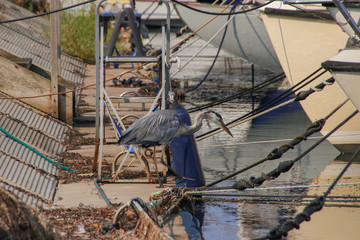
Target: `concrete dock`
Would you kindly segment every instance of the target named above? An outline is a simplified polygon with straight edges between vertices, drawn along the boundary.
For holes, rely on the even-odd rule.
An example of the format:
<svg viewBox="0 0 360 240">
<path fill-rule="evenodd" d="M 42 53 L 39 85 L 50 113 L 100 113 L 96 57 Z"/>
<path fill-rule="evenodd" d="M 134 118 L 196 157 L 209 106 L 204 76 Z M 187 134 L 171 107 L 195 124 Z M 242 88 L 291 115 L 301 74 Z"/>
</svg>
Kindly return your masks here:
<svg viewBox="0 0 360 240">
<path fill-rule="evenodd" d="M 59 184 L 55 199 L 55 204 L 65 208 L 75 207 L 80 205 L 96 207 L 107 207 L 106 203 L 97 190 L 93 181 L 98 176 L 90 171 L 87 178 L 79 182 L 65 181 Z M 108 198 L 114 203 L 125 203 L 129 201 L 134 197 L 139 197 L 147 201 L 151 193 L 161 190 L 156 183 L 121 183 L 117 184 L 100 184 Z M 81 135 L 83 138 L 88 139 L 90 144 L 95 137 L 95 108 L 96 110 L 95 96 L 96 86 L 82 89 L 81 100 L 81 105 L 78 110 L 77 116 L 78 120 L 74 127 Z M 115 144 L 116 136 L 113 127 L 110 122 L 106 122 L 105 127 L 105 141 L 103 149 L 103 160 L 107 165 L 111 164 L 118 153 L 121 152 L 121 148 Z M 142 104 L 138 103 L 124 103 L 119 107 L 115 104 L 120 117 L 129 114 L 136 115 L 140 117 L 145 115 L 147 111 L 142 109 Z M 127 91 L 138 91 L 140 87 L 123 87 L 115 86 L 112 81 L 107 81 L 105 89 L 110 96 L 118 96 Z M 70 149 L 68 152 L 72 154 L 79 154 L 84 157 L 90 159 L 94 159 L 95 147 L 94 143 L 89 145 L 81 145 L 75 149 Z M 84 85 L 90 85 L 95 83 L 95 65 L 88 65 Z M 111 66 L 106 72 L 107 74 L 106 79 L 114 78 L 130 68 L 120 68 L 116 69 Z M 142 166 L 138 161 L 134 161 L 128 170 L 138 172 L 143 170 Z M 140 181 L 145 182 L 148 180 L 144 177 L 133 177 L 126 181 Z M 135 75 L 130 74 L 125 74 L 122 78 L 128 78 Z M 146 102 L 145 109 L 149 108 L 152 105 Z M 146 83 L 151 82 L 151 79 L 142 81 Z M 150 169 L 154 167 L 150 160 Z M 159 166 L 161 170 L 163 166 Z"/>
</svg>

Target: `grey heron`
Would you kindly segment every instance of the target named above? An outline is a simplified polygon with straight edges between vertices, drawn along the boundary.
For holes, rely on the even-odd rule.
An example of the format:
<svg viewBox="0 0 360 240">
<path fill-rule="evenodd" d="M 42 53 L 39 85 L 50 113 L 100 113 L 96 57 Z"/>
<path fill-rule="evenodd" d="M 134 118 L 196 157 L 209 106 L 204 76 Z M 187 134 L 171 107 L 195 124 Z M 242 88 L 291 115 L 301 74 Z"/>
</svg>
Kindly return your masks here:
<svg viewBox="0 0 360 240">
<path fill-rule="evenodd" d="M 202 126 L 202 121 L 206 119 L 214 123 L 219 126 L 231 136 L 233 136 L 224 123 L 221 115 L 213 111 L 208 111 L 200 113 L 195 117 L 194 124 L 190 126 L 185 124 L 181 121 L 180 117 L 174 110 L 158 110 L 160 111 L 153 112 L 137 120 L 128 128 L 118 140 L 118 144 L 137 145 L 146 148 L 150 146 L 157 146 L 162 145 L 161 163 L 169 167 L 162 159 L 165 153 L 164 148 L 171 142 L 173 138 L 183 135 L 192 134 L 199 130 Z"/>
<path fill-rule="evenodd" d="M 218 125 L 230 135 L 233 136 L 224 123 L 221 115 L 213 111 L 202 112 L 195 117 L 194 125 L 188 126 L 182 122 L 178 114 L 171 110 L 161 110 L 159 111 L 153 112 L 137 120 L 127 129 L 119 139 L 118 144 L 131 144 L 140 145 L 143 147 L 162 145 L 170 143 L 173 138 L 182 135 L 192 134 L 199 130 L 202 126 L 202 120 L 206 119 Z"/>
</svg>

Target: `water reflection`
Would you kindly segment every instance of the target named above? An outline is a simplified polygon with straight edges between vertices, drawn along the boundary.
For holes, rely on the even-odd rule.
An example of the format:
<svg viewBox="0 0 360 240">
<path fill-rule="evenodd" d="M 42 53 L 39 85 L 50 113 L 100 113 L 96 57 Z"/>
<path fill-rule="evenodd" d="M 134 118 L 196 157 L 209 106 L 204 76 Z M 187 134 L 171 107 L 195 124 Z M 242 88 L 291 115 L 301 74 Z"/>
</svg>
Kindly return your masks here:
<svg viewBox="0 0 360 240">
<path fill-rule="evenodd" d="M 304 132 L 311 123 L 298 103 L 294 103 L 231 129 L 235 138 L 231 138 L 225 133 L 219 134 L 198 143 L 207 184 L 262 159 L 268 155 L 273 149 L 291 141 L 292 138 Z M 292 217 L 297 213 L 297 208 L 287 205 L 258 204 L 219 202 L 205 202 L 198 206 L 199 215 L 202 220 L 202 233 L 205 240 L 217 239 L 244 239 L 264 236 L 272 228 Z M 204 85 L 194 93 L 187 94 L 187 102 L 183 106 L 190 108 L 238 93 L 245 87 L 251 86 L 251 72 L 250 65 L 239 59 L 223 57 L 229 55 L 222 53 Z M 339 153 L 332 145 L 325 141 L 318 147 L 302 159 L 288 172 L 283 174 L 275 180 L 264 183 L 261 187 L 305 185 L 313 181 L 327 165 L 335 159 Z M 209 45 L 204 52 L 183 70 L 174 76 L 172 80 L 188 81 L 192 84 L 199 82 L 204 76 L 212 62 L 217 49 Z M 240 99 L 210 108 L 222 114 L 226 123 L 251 111 L 252 106 L 252 97 L 248 95 Z M 275 160 L 261 165 L 220 184 L 223 185 L 230 185 L 240 178 L 247 179 L 252 176 L 258 177 L 263 172 L 267 173 L 277 167 L 279 160 Z M 281 161 L 294 159 L 318 140 L 321 135 L 316 134 L 283 155 Z M 244 194 L 266 194 L 279 195 L 297 193 L 305 193 L 309 190 L 302 188 L 286 190 L 269 190 L 243 191 Z M 184 50 L 178 56 L 183 64 L 204 45 L 204 41 L 200 40 Z M 269 72 L 255 67 L 255 85 L 274 76 Z M 254 98 L 256 108 L 267 92 L 263 91 L 256 94 Z M 207 131 L 214 127 L 204 126 L 199 134 Z M 161 43 L 160 35 L 153 42 Z M 173 66 L 171 70 L 171 76 L 177 69 Z M 226 67 L 228 63 L 231 59 L 231 68 Z M 196 113 L 191 114 L 192 120 Z M 170 39 L 174 39 L 173 32 Z M 161 47 L 158 43 L 157 47 Z"/>
<path fill-rule="evenodd" d="M 298 103 L 293 103 L 276 111 L 267 114 L 252 121 L 252 123 L 246 123 L 230 130 L 235 134 L 233 140 L 225 134 L 220 134 L 198 143 L 207 184 L 262 159 L 268 155 L 273 149 L 291 141 L 293 137 L 303 133 L 311 123 Z M 258 204 L 219 202 L 206 202 L 202 208 L 204 215 L 202 227 L 202 232 L 204 239 L 244 239 L 260 237 L 267 233 L 272 228 L 292 217 L 296 214 L 296 207 L 287 205 Z M 326 141 L 294 165 L 293 169 L 274 180 L 265 182 L 261 187 L 274 186 L 290 186 L 308 184 L 316 178 L 326 165 L 332 162 L 339 153 L 331 144 Z M 279 162 L 294 159 L 318 140 L 322 135 L 316 134 L 306 141 L 302 142 L 293 149 L 286 152 L 280 160 L 269 161 L 220 184 L 229 186 L 239 179 L 247 179 L 252 176 L 258 177 L 276 168 Z M 307 189 L 296 188 L 289 190 L 263 190 L 255 193 L 261 194 L 280 195 L 286 194 L 305 193 Z M 231 103 L 232 108 L 220 107 L 216 109 L 222 116 L 232 119 L 246 113 L 233 111 L 237 104 Z M 248 193 L 255 194 L 254 191 L 244 191 L 244 194 Z M 207 131 L 206 127 L 203 131 Z"/>
</svg>

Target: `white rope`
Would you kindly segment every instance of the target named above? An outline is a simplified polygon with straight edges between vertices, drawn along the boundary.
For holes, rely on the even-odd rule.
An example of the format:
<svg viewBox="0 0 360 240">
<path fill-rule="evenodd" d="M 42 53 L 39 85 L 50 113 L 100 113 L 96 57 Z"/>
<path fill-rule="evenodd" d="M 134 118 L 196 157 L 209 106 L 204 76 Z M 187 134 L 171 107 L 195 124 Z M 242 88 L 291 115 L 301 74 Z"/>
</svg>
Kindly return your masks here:
<svg viewBox="0 0 360 240">
<path fill-rule="evenodd" d="M 140 14 L 143 15 L 147 14 L 147 12 L 152 6 L 153 5 L 157 2 L 155 1 L 153 2 Z"/>
<path fill-rule="evenodd" d="M 199 37 L 196 38 L 189 43 L 183 47 L 182 47 L 177 51 L 171 54 L 172 56 L 175 55 L 179 54 L 181 52 L 192 45 L 193 44 L 201 38 Z"/>
<path fill-rule="evenodd" d="M 172 74 L 171 78 L 172 78 L 179 72 L 187 66 L 199 53 L 203 51 L 208 44 L 225 28 L 235 16 L 236 15 L 232 15 L 229 19 L 214 35 L 214 36 L 209 39 L 200 50 L 191 57 L 184 65 L 173 74 Z"/>
<path fill-rule="evenodd" d="M 127 130 L 126 129 L 123 123 L 116 110 L 110 98 L 105 89 L 104 88 L 103 92 L 105 96 L 105 97 L 109 104 L 117 119 L 117 120 L 121 126 L 123 131 Z"/>
<path fill-rule="evenodd" d="M 147 114 L 151 113 L 154 109 L 156 104 L 158 101 L 165 88 L 164 84 L 161 89 L 159 91 L 153 103 L 152 104 L 152 105 L 149 110 Z"/>
</svg>

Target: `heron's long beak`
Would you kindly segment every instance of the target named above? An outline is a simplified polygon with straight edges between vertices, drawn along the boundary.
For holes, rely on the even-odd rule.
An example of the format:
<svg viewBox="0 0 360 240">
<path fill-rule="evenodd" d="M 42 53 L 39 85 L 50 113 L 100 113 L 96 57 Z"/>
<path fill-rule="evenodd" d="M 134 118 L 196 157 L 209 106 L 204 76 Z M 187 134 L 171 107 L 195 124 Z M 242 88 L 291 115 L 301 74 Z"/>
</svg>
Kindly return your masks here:
<svg viewBox="0 0 360 240">
<path fill-rule="evenodd" d="M 224 123 L 223 121 L 220 121 L 220 125 L 222 129 L 226 132 L 232 137 L 233 137 L 232 133 L 230 131 Z"/>
</svg>

